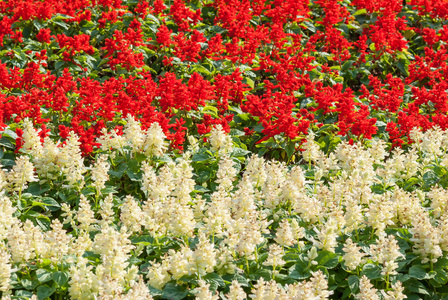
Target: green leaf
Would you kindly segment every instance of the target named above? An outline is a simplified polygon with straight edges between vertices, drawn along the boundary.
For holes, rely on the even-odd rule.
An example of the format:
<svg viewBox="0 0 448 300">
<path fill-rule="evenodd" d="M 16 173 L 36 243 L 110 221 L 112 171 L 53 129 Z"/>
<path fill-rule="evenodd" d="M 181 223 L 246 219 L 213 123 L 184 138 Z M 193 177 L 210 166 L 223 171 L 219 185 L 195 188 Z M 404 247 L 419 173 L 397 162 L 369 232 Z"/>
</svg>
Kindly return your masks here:
<svg viewBox="0 0 448 300">
<path fill-rule="evenodd" d="M 315 259 L 318 263 L 319 266 L 323 266 L 329 269 L 335 268 L 338 264 L 339 260 L 339 258 L 337 254 L 327 251 L 324 250 L 319 252 L 317 258 Z"/>
<path fill-rule="evenodd" d="M 51 225 L 51 221 L 47 216 L 41 215 L 36 218 L 37 225 L 38 224 L 44 231 L 48 231 L 49 230 Z"/>
<path fill-rule="evenodd" d="M 304 21 L 303 24 L 305 27 L 313 33 L 317 32 L 316 31 L 316 29 L 313 23 L 309 21 Z"/>
<path fill-rule="evenodd" d="M 205 153 L 198 153 L 193 155 L 192 160 L 193 162 L 197 162 L 206 161 L 210 159 L 212 157 L 209 154 Z"/>
<path fill-rule="evenodd" d="M 159 296 L 163 294 L 163 291 L 155 288 L 149 285 L 147 285 L 148 288 L 151 295 L 151 296 L 156 297 L 154 296 Z"/>
<path fill-rule="evenodd" d="M 119 192 L 113 187 L 111 186 L 106 186 L 105 188 L 101 190 L 101 193 L 104 195 L 115 194 Z"/>
<path fill-rule="evenodd" d="M 23 278 L 20 282 L 23 287 L 28 290 L 33 290 L 39 283 L 39 281 L 37 280 L 32 280 L 24 278 Z"/>
<path fill-rule="evenodd" d="M 52 273 L 47 270 L 43 269 L 39 269 L 36 271 L 37 279 L 40 283 L 44 283 L 52 279 Z"/>
<path fill-rule="evenodd" d="M 116 171 L 111 169 L 109 169 L 108 174 L 112 177 L 120 179 L 123 175 L 124 173 L 127 169 L 127 165 L 123 163 L 119 164 L 117 169 Z"/>
<path fill-rule="evenodd" d="M 18 290 L 15 292 L 15 296 L 18 297 L 20 297 L 26 299 L 30 299 L 33 295 L 33 293 L 29 291 L 23 290 Z"/>
<path fill-rule="evenodd" d="M 254 89 L 254 81 L 249 77 L 244 77 L 243 83 L 246 83 L 250 88 Z"/>
<path fill-rule="evenodd" d="M 210 190 L 200 185 L 195 185 L 194 190 L 194 191 L 203 193 L 205 192 L 209 192 Z"/>
<path fill-rule="evenodd" d="M 415 189 L 415 187 L 413 187 L 421 181 L 418 178 L 414 177 L 411 178 L 409 178 L 406 182 L 404 188 L 405 191 L 411 191 Z"/>
<path fill-rule="evenodd" d="M 232 153 L 231 151 L 231 156 L 236 157 L 242 157 L 247 155 L 251 153 L 250 151 L 240 148 L 233 148 Z"/>
<path fill-rule="evenodd" d="M 52 277 L 55 282 L 60 286 L 63 286 L 68 282 L 69 278 L 69 274 L 66 272 L 60 271 L 56 271 L 58 272 L 54 272 Z"/>
<path fill-rule="evenodd" d="M 292 266 L 289 270 L 289 276 L 290 278 L 300 280 L 308 278 L 312 275 L 308 267 L 308 263 L 305 259 L 305 255 L 304 254 L 300 254 L 298 260 L 297 258 L 296 264 Z"/>
<path fill-rule="evenodd" d="M 46 285 L 42 285 L 37 288 L 37 294 L 36 292 L 37 297 L 39 300 L 43 300 L 51 296 L 55 291 L 55 289 L 50 287 Z"/>
<path fill-rule="evenodd" d="M 409 270 L 409 276 L 420 280 L 427 279 L 427 273 L 425 269 L 420 265 L 413 265 Z"/>
<path fill-rule="evenodd" d="M 141 172 L 135 172 L 131 169 L 128 169 L 126 172 L 131 181 L 138 181 L 142 179 L 142 175 Z"/>
<path fill-rule="evenodd" d="M 260 279 L 258 278 L 263 278 L 264 280 L 269 281 L 272 279 L 272 270 L 266 269 L 258 269 L 254 274 L 250 276 L 252 277 L 256 280 Z"/>
<path fill-rule="evenodd" d="M 212 173 L 210 169 L 202 169 L 198 171 L 197 177 L 197 181 L 198 183 L 202 183 L 208 181 L 210 178 L 212 174 Z"/>
<path fill-rule="evenodd" d="M 408 70 L 409 60 L 401 59 L 400 59 L 397 64 L 397 66 L 400 71 L 403 75 L 408 76 L 410 75 Z"/>
<path fill-rule="evenodd" d="M 203 278 L 206 282 L 210 284 L 212 290 L 216 290 L 218 287 L 219 286 L 223 287 L 226 285 L 222 277 L 219 275 L 215 273 L 210 273 L 203 277 Z"/>
<path fill-rule="evenodd" d="M 35 196 L 41 195 L 42 194 L 51 189 L 47 186 L 42 187 L 38 182 L 33 182 L 31 183 L 30 183 L 28 188 L 27 188 L 26 192 L 31 194 Z"/>
<path fill-rule="evenodd" d="M 349 287 L 352 294 L 357 294 L 359 291 L 359 277 L 355 275 L 352 275 L 347 278 L 348 283 Z"/>
<path fill-rule="evenodd" d="M 248 281 L 248 279 L 240 274 L 236 273 L 232 274 L 227 274 L 222 276 L 223 280 L 224 280 L 230 283 L 231 282 L 234 280 L 237 280 L 240 285 L 244 287 L 245 287 L 249 286 Z"/>
<path fill-rule="evenodd" d="M 374 264 L 365 264 L 361 273 L 361 276 L 364 275 L 371 280 L 378 279 L 382 277 L 381 275 L 381 271 L 380 267 Z"/>
<path fill-rule="evenodd" d="M 367 14 L 367 10 L 364 8 L 362 9 L 361 9 L 355 12 L 353 15 L 354 16 L 365 14 Z"/>
<path fill-rule="evenodd" d="M 285 149 L 288 157 L 288 159 L 294 154 L 295 150 L 295 143 L 291 142 L 289 143 L 288 143 Z"/>
<path fill-rule="evenodd" d="M 409 291 L 416 293 L 422 294 L 429 295 L 429 293 L 425 285 L 419 281 L 415 279 L 411 279 L 411 280 L 406 281 L 404 285 Z"/>
<path fill-rule="evenodd" d="M 25 38 L 29 38 L 32 30 L 31 26 L 28 26 L 24 27 L 24 28 L 22 32 L 23 37 Z"/>
<path fill-rule="evenodd" d="M 187 295 L 187 291 L 180 286 L 173 282 L 168 282 L 163 290 L 162 297 L 162 299 L 168 299 L 173 300 L 184 299 Z"/>
<path fill-rule="evenodd" d="M 40 201 L 52 211 L 56 211 L 60 209 L 61 207 L 59 203 L 54 199 L 50 197 L 44 197 L 40 198 Z"/>
<path fill-rule="evenodd" d="M 136 161 L 140 163 L 141 162 L 145 160 L 146 160 L 147 156 L 145 154 L 137 152 L 136 154 L 135 152 L 135 157 L 134 155 Z"/>
<path fill-rule="evenodd" d="M 425 188 L 429 188 L 431 186 L 435 184 L 439 181 L 440 178 L 431 170 L 427 172 L 423 175 L 423 181 L 425 184 Z"/>
</svg>

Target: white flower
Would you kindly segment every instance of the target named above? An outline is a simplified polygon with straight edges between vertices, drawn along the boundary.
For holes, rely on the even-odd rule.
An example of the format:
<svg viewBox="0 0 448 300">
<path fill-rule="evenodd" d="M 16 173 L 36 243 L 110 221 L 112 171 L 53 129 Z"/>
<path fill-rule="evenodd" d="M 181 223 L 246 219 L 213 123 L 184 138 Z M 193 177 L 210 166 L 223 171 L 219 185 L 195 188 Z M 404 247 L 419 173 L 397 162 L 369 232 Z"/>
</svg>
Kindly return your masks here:
<svg viewBox="0 0 448 300">
<path fill-rule="evenodd" d="M 92 224 L 96 224 L 96 221 L 93 210 L 92 211 L 90 203 L 87 199 L 83 194 L 80 195 L 79 208 L 76 217 L 79 223 L 78 228 L 82 230 L 89 231 L 93 230 L 94 228 Z"/>
<path fill-rule="evenodd" d="M 27 188 L 27 182 L 34 182 L 39 180 L 34 173 L 34 165 L 30 161 L 28 156 L 21 156 L 16 158 L 14 167 L 6 176 L 11 189 L 17 191 L 22 191 Z"/>
<path fill-rule="evenodd" d="M 226 134 L 222 128 L 222 125 L 218 124 L 211 130 L 210 143 L 212 147 L 211 148 L 212 151 L 219 151 L 220 154 L 224 154 L 230 152 L 230 151 L 233 147 L 233 142 L 231 137 Z"/>
<path fill-rule="evenodd" d="M 295 242 L 294 234 L 292 229 L 287 219 L 283 219 L 280 223 L 276 233 L 276 236 L 275 241 L 279 244 L 283 246 L 292 246 Z"/>
<path fill-rule="evenodd" d="M 108 172 L 110 168 L 110 164 L 107 162 L 108 156 L 109 155 L 103 154 L 99 156 L 99 157 L 96 161 L 91 170 L 91 174 L 93 182 L 92 186 L 96 188 L 96 190 L 100 193 L 101 190 L 105 188 L 105 182 L 110 179 L 109 178 Z"/>
<path fill-rule="evenodd" d="M 277 266 L 283 266 L 286 262 L 281 258 L 285 255 L 283 248 L 279 245 L 274 243 L 269 246 L 268 258 L 264 263 L 263 261 L 263 265 L 268 266 L 272 266 L 274 270 Z"/>
<path fill-rule="evenodd" d="M 229 288 L 229 293 L 226 294 L 227 299 L 230 300 L 243 300 L 247 298 L 247 296 L 246 294 L 237 280 L 233 280 L 232 283 Z"/>
<path fill-rule="evenodd" d="M 344 245 L 343 249 L 344 253 L 343 259 L 347 268 L 350 270 L 354 270 L 362 263 L 363 257 L 364 256 L 368 254 L 360 252 L 361 247 L 357 246 L 349 237 Z"/>
<path fill-rule="evenodd" d="M 303 146 L 303 150 L 304 148 L 306 150 L 302 152 L 303 158 L 304 160 L 308 162 L 314 162 L 318 160 L 323 154 L 318 145 L 314 140 L 315 135 L 314 134 L 314 133 L 310 131 L 306 138 L 306 142 Z"/>
<path fill-rule="evenodd" d="M 127 122 L 123 130 L 124 136 L 127 142 L 131 146 L 132 150 L 134 153 L 142 150 L 145 140 L 145 134 L 143 130 L 142 130 L 139 122 L 135 120 L 133 116 L 130 114 L 128 114 L 126 120 Z"/>
<path fill-rule="evenodd" d="M 131 195 L 127 195 L 124 202 L 121 207 L 121 212 L 120 219 L 123 224 L 132 232 L 138 232 L 140 231 L 143 218 L 143 213 L 137 202 Z"/>
<path fill-rule="evenodd" d="M 86 258 L 79 257 L 76 265 L 72 265 L 69 270 L 70 274 L 70 278 L 68 290 L 71 298 L 75 300 L 87 300 L 94 299 L 99 290 L 99 282 L 97 276 L 92 272 L 93 266 L 91 265 L 87 265 L 88 262 Z"/>
<path fill-rule="evenodd" d="M 170 281 L 171 277 L 169 273 L 168 274 L 169 267 L 168 263 L 165 259 L 162 263 L 155 263 L 155 262 L 148 268 L 148 272 L 147 277 L 149 280 L 149 285 L 155 288 L 160 289 L 162 290 L 166 283 Z"/>
<path fill-rule="evenodd" d="M 213 244 L 209 240 L 208 236 L 203 233 L 199 233 L 199 242 L 197 245 L 193 255 L 194 265 L 193 265 L 197 272 L 200 276 L 204 276 L 208 273 L 212 273 L 217 262 L 216 257 L 217 254 Z"/>
<path fill-rule="evenodd" d="M 147 130 L 143 146 L 144 151 L 147 156 L 161 156 L 165 152 L 167 148 L 164 141 L 166 137 L 159 123 L 154 122 L 148 130 Z"/>
<path fill-rule="evenodd" d="M 219 298 L 219 296 L 215 294 L 210 291 L 210 284 L 208 284 L 203 280 L 199 280 L 198 282 L 199 286 L 195 289 L 196 294 L 196 298 L 194 299 L 201 300 L 218 300 Z"/>
<path fill-rule="evenodd" d="M 10 279 L 12 271 L 12 267 L 10 261 L 11 256 L 4 247 L 4 245 L 0 245 L 0 291 L 2 292 L 6 292 L 10 289 L 10 285 L 11 279 Z"/>
<path fill-rule="evenodd" d="M 402 284 L 400 281 L 396 281 L 396 282 L 392 284 L 392 290 L 387 292 L 387 294 L 383 289 L 381 292 L 384 298 L 384 300 L 402 300 L 408 297 L 404 294 L 403 295 L 404 287 L 403 288 Z"/>
<path fill-rule="evenodd" d="M 395 275 L 398 273 L 395 271 L 398 267 L 398 265 L 395 261 L 400 257 L 405 257 L 399 250 L 398 242 L 393 235 L 389 235 L 388 237 L 380 236 L 376 244 L 370 244 L 370 253 L 373 260 L 383 265 L 382 274 L 383 276 L 390 275 Z"/>
<path fill-rule="evenodd" d="M 379 296 L 377 294 L 377 289 L 375 289 L 368 278 L 364 275 L 363 275 L 360 280 L 359 285 L 360 293 L 356 295 L 354 295 L 355 299 L 364 300 L 380 300 Z"/>
<path fill-rule="evenodd" d="M 30 154 L 33 158 L 37 159 L 41 157 L 43 153 L 43 147 L 40 141 L 40 138 L 38 134 L 34 128 L 32 121 L 28 118 L 23 119 L 24 126 L 23 135 L 22 134 L 23 144 L 21 150 L 25 153 Z"/>
</svg>

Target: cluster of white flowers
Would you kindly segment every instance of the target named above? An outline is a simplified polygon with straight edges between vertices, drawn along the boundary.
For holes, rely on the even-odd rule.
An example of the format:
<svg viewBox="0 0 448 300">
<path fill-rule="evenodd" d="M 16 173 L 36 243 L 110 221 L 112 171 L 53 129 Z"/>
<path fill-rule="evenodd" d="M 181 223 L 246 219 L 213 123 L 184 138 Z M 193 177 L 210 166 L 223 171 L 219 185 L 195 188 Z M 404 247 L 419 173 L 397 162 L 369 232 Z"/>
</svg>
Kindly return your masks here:
<svg viewBox="0 0 448 300">
<path fill-rule="evenodd" d="M 412 251 L 420 256 L 422 263 L 436 263 L 448 250 L 448 193 L 442 182 L 425 191 L 408 192 L 404 183 L 413 176 L 419 181 L 435 159 L 442 166 L 447 161 L 448 134 L 436 128 L 425 133 L 415 130 L 410 135 L 415 142 L 407 153 L 397 148 L 389 156 L 384 142 L 373 140 L 368 148 L 359 143 L 341 142 L 331 154 L 325 155 L 310 132 L 305 145 L 304 159 L 313 165 L 314 178 L 310 179 L 307 166 L 290 166 L 254 155 L 248 158 L 242 171 L 238 175 L 237 161 L 231 156 L 232 140 L 218 125 L 212 130 L 210 141 L 213 151 L 217 151 L 218 167 L 213 191 L 200 196 L 195 190 L 194 169 L 189 152 L 176 160 L 160 166 L 149 159 L 141 163 L 141 190 L 135 195 L 98 195 L 93 198 L 80 191 L 87 181 L 99 192 L 105 188 L 110 166 L 108 162 L 126 146 L 149 157 L 162 155 L 166 149 L 162 128 L 156 122 L 146 131 L 129 115 L 123 137 L 114 132 L 98 140 L 107 154 L 100 154 L 91 168 L 85 168 L 77 136 L 71 131 L 65 145 L 59 147 L 48 139 L 42 144 L 31 122 L 25 121 L 23 155 L 18 156 L 13 167 L 8 171 L 0 168 L 0 281 L 0 291 L 7 292 L 11 289 L 11 272 L 27 263 L 44 260 L 53 266 L 70 264 L 69 294 L 74 299 L 152 299 L 139 270 L 145 273 L 149 285 L 160 290 L 171 280 L 180 281 L 183 276 L 195 276 L 199 279 L 210 273 L 232 274 L 248 267 L 238 262 L 258 259 L 261 250 L 267 257 L 258 265 L 272 270 L 274 276 L 284 273 L 285 255 L 292 248 L 302 252 L 305 245 L 310 266 L 315 266 L 319 251 L 342 252 L 343 265 L 348 272 L 360 271 L 367 261 L 382 268 L 381 276 L 388 278 L 397 274 L 399 260 L 405 255 L 400 250 L 398 236 L 389 234 L 391 228 L 404 227 L 412 234 Z M 44 230 L 29 220 L 21 221 L 11 200 L 26 189 L 29 183 L 38 180 L 37 176 L 50 182 L 61 175 L 68 184 L 62 188 L 76 189 L 76 208 L 62 202 L 63 221 L 54 220 L 49 229 Z M 309 280 L 283 286 L 274 281 L 259 280 L 248 296 L 237 281 L 233 281 L 226 295 L 227 299 L 328 299 L 331 295 L 324 273 L 314 272 Z M 157 241 L 155 247 L 162 247 L 159 241 L 168 236 L 177 242 L 177 248 L 166 251 L 142 271 L 130 263 L 130 258 L 143 250 L 130 242 L 132 236 L 149 235 Z M 366 276 L 360 278 L 358 299 L 404 299 L 403 286 L 396 280 L 388 290 L 377 290 Z M 211 291 L 207 282 L 199 280 L 195 293 L 197 299 L 218 299 L 218 295 Z M 376 239 L 367 247 L 362 248 L 357 234 L 365 229 Z M 87 250 L 100 256 L 96 263 L 87 260 L 84 256 Z M 371 188 L 384 187 L 380 194 Z"/>
<path fill-rule="evenodd" d="M 6 178 L 10 189 L 21 192 L 26 188 L 28 183 L 38 181 L 37 177 L 34 172 L 34 167 L 32 162 L 30 161 L 28 156 L 24 155 L 17 158 L 14 166 L 12 170 L 6 174 Z"/>
<path fill-rule="evenodd" d="M 110 166 L 108 162 L 107 163 L 108 156 L 104 154 L 99 156 L 94 165 L 92 166 L 91 173 L 92 178 L 93 182 L 92 186 L 96 189 L 99 194 L 103 188 L 104 190 L 106 181 L 110 179 L 109 178 L 108 172 L 110 168 Z"/>
<path fill-rule="evenodd" d="M 140 124 L 132 115 L 128 114 L 126 120 L 126 125 L 124 126 L 123 135 L 118 135 L 117 130 L 113 130 L 107 133 L 107 129 L 103 128 L 101 137 L 97 138 L 97 142 L 101 144 L 101 149 L 108 151 L 112 149 L 122 150 L 126 146 L 130 146 L 134 153 L 138 152 L 143 153 L 148 156 L 161 156 L 167 149 L 166 140 L 165 142 L 166 137 L 160 125 L 156 122 L 151 125 L 147 130 L 143 130 Z"/>
<path fill-rule="evenodd" d="M 223 126 L 219 124 L 212 128 L 210 138 L 211 150 L 213 151 L 217 151 L 224 154 L 229 152 L 233 147 L 233 142 L 231 137 L 225 133 L 225 132 L 222 127 Z"/>
</svg>

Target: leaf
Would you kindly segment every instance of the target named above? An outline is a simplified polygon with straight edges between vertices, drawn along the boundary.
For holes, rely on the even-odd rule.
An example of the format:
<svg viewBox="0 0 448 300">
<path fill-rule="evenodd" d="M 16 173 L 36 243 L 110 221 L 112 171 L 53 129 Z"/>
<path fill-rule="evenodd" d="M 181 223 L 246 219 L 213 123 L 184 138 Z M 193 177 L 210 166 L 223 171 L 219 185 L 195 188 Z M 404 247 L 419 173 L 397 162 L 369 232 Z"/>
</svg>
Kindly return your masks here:
<svg viewBox="0 0 448 300">
<path fill-rule="evenodd" d="M 431 170 L 427 172 L 423 175 L 423 181 L 425 184 L 424 188 L 428 188 L 433 185 L 439 181 L 439 177 Z"/>
<path fill-rule="evenodd" d="M 142 179 L 142 173 L 140 172 L 135 172 L 131 169 L 128 169 L 126 172 L 128 176 L 131 181 L 138 181 Z"/>
<path fill-rule="evenodd" d="M 197 177 L 197 181 L 198 183 L 202 183 L 208 181 L 210 178 L 212 173 L 210 169 L 202 169 L 198 171 Z"/>
<path fill-rule="evenodd" d="M 317 258 L 315 259 L 318 263 L 319 266 L 323 266 L 329 269 L 335 268 L 338 264 L 339 260 L 339 258 L 337 254 L 327 251 L 324 250 L 319 252 Z"/>
<path fill-rule="evenodd" d="M 168 299 L 173 300 L 184 299 L 187 295 L 187 291 L 180 286 L 173 282 L 168 282 L 163 290 L 162 297 L 162 299 Z"/>
<path fill-rule="evenodd" d="M 413 265 L 409 270 L 409 276 L 420 280 L 427 279 L 427 273 L 425 269 L 420 265 Z"/>
<path fill-rule="evenodd" d="M 54 272 L 52 277 L 55 282 L 60 286 L 64 286 L 68 281 L 69 279 L 69 275 L 67 272 L 57 271 L 58 272 Z"/>
<path fill-rule="evenodd" d="M 216 290 L 218 287 L 219 286 L 223 287 L 226 285 L 222 277 L 219 275 L 215 273 L 210 273 L 203 277 L 203 278 L 207 283 L 211 284 L 211 288 L 212 290 Z M 213 284 L 213 289 L 212 287 Z"/>
<path fill-rule="evenodd" d="M 153 296 L 159 296 L 163 294 L 163 291 L 155 288 L 149 285 L 147 285 L 149 291 L 152 297 Z"/>
<path fill-rule="evenodd" d="M 306 279 L 310 277 L 311 275 L 311 273 L 309 269 L 307 268 L 301 268 L 296 266 L 298 265 L 296 265 L 290 268 L 289 277 L 293 279 L 300 280 Z"/>
<path fill-rule="evenodd" d="M 145 158 L 147 158 L 145 154 L 137 152 L 138 153 L 135 153 L 134 159 L 139 163 L 145 160 L 147 159 Z"/>
<path fill-rule="evenodd" d="M 108 174 L 112 177 L 114 177 L 120 179 L 123 175 L 124 173 L 127 169 L 127 165 L 123 163 L 120 163 L 116 171 L 111 169 L 109 169 Z"/>
<path fill-rule="evenodd" d="M 349 287 L 352 294 L 357 294 L 359 290 L 359 277 L 355 275 L 352 275 L 347 278 L 348 283 Z"/>
<path fill-rule="evenodd" d="M 61 207 L 59 203 L 54 199 L 50 197 L 43 197 L 39 199 L 44 205 L 48 207 L 48 209 L 52 211 L 56 211 L 60 209 Z"/>
<path fill-rule="evenodd" d="M 247 84 L 250 88 L 254 89 L 254 81 L 249 77 L 244 77 L 244 78 L 243 82 Z"/>
<path fill-rule="evenodd" d="M 415 279 L 412 279 L 405 282 L 404 285 L 409 291 L 416 293 L 422 294 L 429 295 L 429 293 L 426 288 L 424 284 L 419 281 Z"/>
<path fill-rule="evenodd" d="M 47 186 L 43 187 L 37 182 L 31 182 L 29 185 L 29 186 L 26 191 L 27 192 L 35 196 L 41 195 L 42 194 L 51 189 Z"/>
<path fill-rule="evenodd" d="M 28 26 L 24 27 L 24 28 L 22 32 L 23 37 L 25 38 L 29 38 L 32 30 L 31 26 Z"/>
<path fill-rule="evenodd" d="M 3 131 L 2 136 L 5 135 L 15 140 L 19 137 L 18 136 L 15 132 L 8 128 L 7 128 Z"/>
<path fill-rule="evenodd" d="M 23 290 L 18 290 L 15 292 L 15 296 L 18 297 L 24 298 L 26 299 L 30 299 L 33 295 L 33 293 L 29 291 Z"/>
<path fill-rule="evenodd" d="M 37 279 L 40 283 L 44 283 L 52 279 L 52 273 L 47 270 L 43 269 L 39 269 L 36 271 Z"/>
<path fill-rule="evenodd" d="M 317 32 L 316 31 L 316 29 L 313 23 L 309 21 L 304 21 L 303 24 L 305 27 L 313 33 Z"/>
<path fill-rule="evenodd" d="M 47 216 L 41 215 L 36 218 L 36 221 L 41 228 L 45 231 L 47 231 L 49 230 L 51 225 L 51 221 Z"/>
<path fill-rule="evenodd" d="M 55 291 L 55 289 L 50 287 L 46 285 L 42 285 L 37 288 L 37 293 L 36 293 L 38 300 L 43 300 L 47 298 L 52 295 Z"/>
<path fill-rule="evenodd" d="M 400 59 L 397 64 L 397 66 L 400 71 L 403 75 L 408 76 L 410 75 L 408 70 L 409 60 L 405 59 Z"/>
<path fill-rule="evenodd" d="M 205 192 L 209 192 L 210 190 L 200 185 L 195 185 L 194 190 L 194 191 L 203 193 Z"/>
<path fill-rule="evenodd" d="M 28 290 L 33 290 L 39 283 L 39 281 L 37 280 L 32 280 L 24 278 L 20 281 L 20 282 L 23 287 Z"/>
<path fill-rule="evenodd" d="M 266 269 L 260 269 L 253 273 L 253 276 L 251 275 L 255 280 L 258 280 L 259 278 L 263 278 L 264 280 L 269 281 L 272 279 L 272 270 Z"/>
<path fill-rule="evenodd" d="M 406 182 L 404 188 L 405 191 L 412 191 L 417 187 L 413 187 L 421 181 L 419 179 L 415 177 L 410 177 Z"/>
<path fill-rule="evenodd" d="M 192 161 L 195 162 L 207 161 L 208 160 L 212 157 L 206 153 L 196 153 L 198 154 L 194 154 L 192 158 Z"/>
<path fill-rule="evenodd" d="M 243 157 L 249 154 L 250 153 L 251 153 L 250 151 L 240 148 L 233 148 L 232 153 L 231 151 L 231 156 L 236 157 Z"/>
<path fill-rule="evenodd" d="M 295 143 L 289 142 L 291 143 L 288 143 L 285 149 L 288 157 L 288 159 L 294 154 L 295 150 Z"/>
<path fill-rule="evenodd" d="M 360 9 L 353 14 L 353 16 L 361 15 L 363 14 L 367 14 L 367 10 L 364 8 L 362 9 Z"/>
<path fill-rule="evenodd" d="M 233 273 L 235 274 L 227 274 L 222 276 L 223 280 L 224 280 L 228 282 L 232 282 L 233 280 L 237 280 L 240 285 L 244 287 L 245 287 L 249 286 L 247 278 L 237 273 Z"/>
<path fill-rule="evenodd" d="M 361 275 L 361 276 L 364 275 L 371 280 L 378 279 L 382 277 L 381 274 L 381 268 L 374 264 L 367 264 L 365 265 L 364 266 Z"/>
</svg>

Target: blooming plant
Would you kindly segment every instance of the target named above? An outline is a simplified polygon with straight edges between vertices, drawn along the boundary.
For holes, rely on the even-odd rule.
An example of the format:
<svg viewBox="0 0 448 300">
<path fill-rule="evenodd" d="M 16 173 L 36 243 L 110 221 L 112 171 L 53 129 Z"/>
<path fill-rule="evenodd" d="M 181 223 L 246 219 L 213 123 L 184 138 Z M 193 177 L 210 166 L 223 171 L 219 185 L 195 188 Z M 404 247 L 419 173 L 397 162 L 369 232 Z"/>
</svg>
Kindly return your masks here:
<svg viewBox="0 0 448 300">
<path fill-rule="evenodd" d="M 447 83 L 448 3 L 443 1 L 288 0 L 284 1 L 236 0 L 185 1 L 181 0 L 86 0 L 70 1 L 11 0 L 0 2 L 0 293 L 2 299 L 437 299 L 448 298 L 448 115 Z"/>
</svg>

